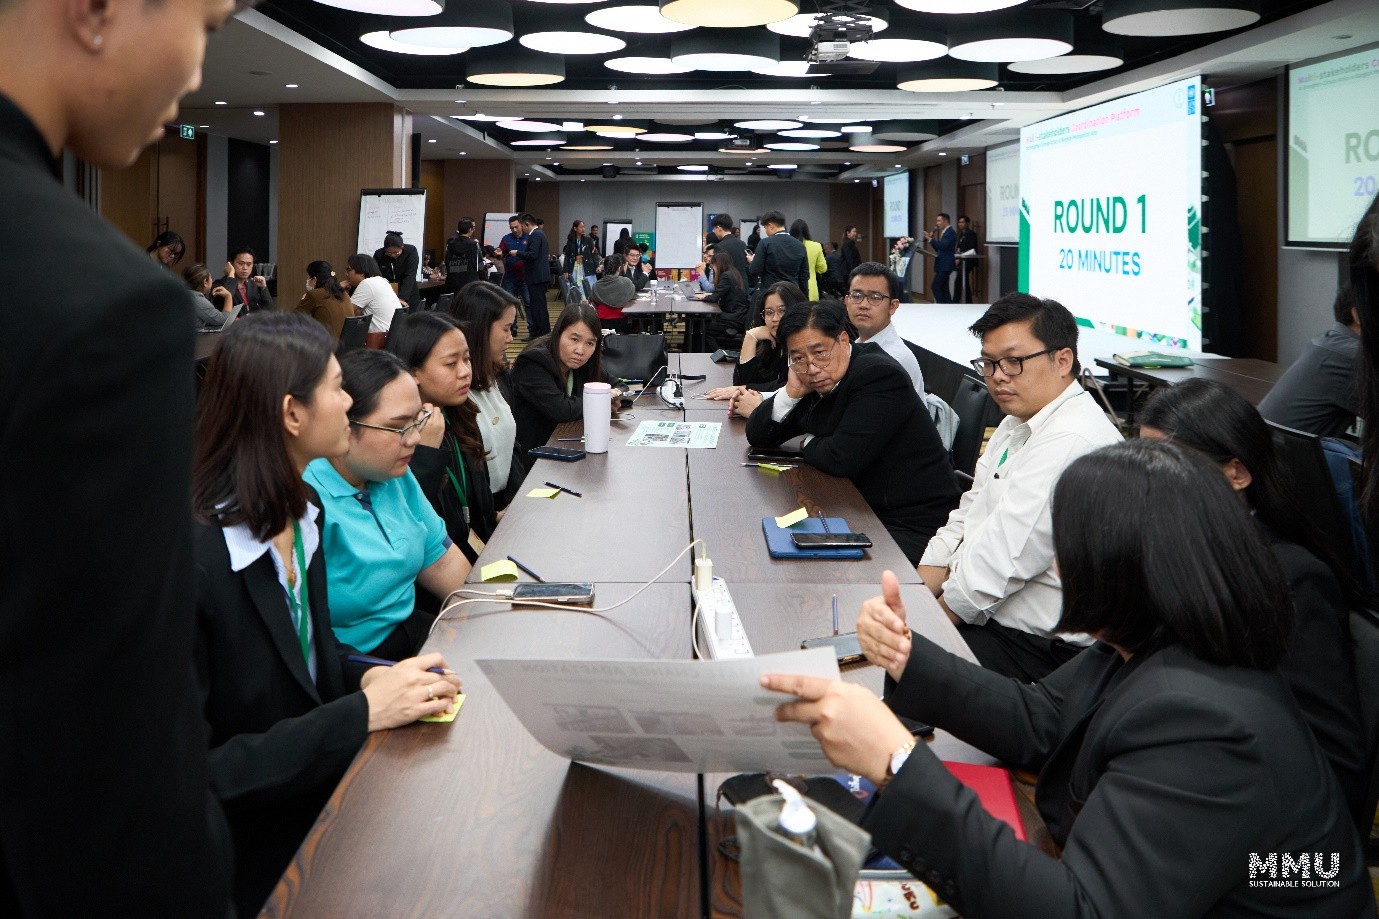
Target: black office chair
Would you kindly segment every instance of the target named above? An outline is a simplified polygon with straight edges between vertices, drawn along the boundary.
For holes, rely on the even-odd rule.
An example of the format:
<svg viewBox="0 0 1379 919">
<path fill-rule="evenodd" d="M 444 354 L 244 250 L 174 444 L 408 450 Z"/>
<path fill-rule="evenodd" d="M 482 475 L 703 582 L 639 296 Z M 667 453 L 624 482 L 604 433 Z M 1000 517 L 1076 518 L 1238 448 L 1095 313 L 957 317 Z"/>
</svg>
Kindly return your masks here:
<svg viewBox="0 0 1379 919">
<path fill-rule="evenodd" d="M 1372 690 L 1379 678 L 1379 615 L 1373 608 L 1361 608 L 1352 611 L 1349 616 L 1352 658 L 1358 694 L 1361 721 L 1368 755 L 1369 777 L 1361 811 L 1355 817 L 1363 835 L 1368 836 L 1379 801 L 1379 694 Z"/>
<path fill-rule="evenodd" d="M 437 312 L 449 313 L 454 297 L 454 293 L 445 293 L 440 295 L 434 305 L 433 310 Z"/>
<path fill-rule="evenodd" d="M 1300 506 L 1306 510 L 1324 547 L 1331 557 L 1331 561 L 1340 568 L 1353 605 L 1358 605 L 1364 601 L 1362 586 L 1367 581 L 1356 550 L 1350 518 L 1341 505 L 1319 436 L 1268 422 L 1271 428 L 1281 475 L 1288 484 Z"/>
<path fill-rule="evenodd" d="M 410 305 L 403 306 L 397 309 L 394 314 L 394 318 L 406 315 L 410 315 L 416 311 L 415 305 L 408 304 Z"/>
<path fill-rule="evenodd" d="M 970 377 L 964 377 L 955 394 L 951 405 L 958 417 L 959 423 L 952 450 L 954 468 L 968 477 L 964 483 L 970 486 L 970 478 L 974 472 L 986 427 L 986 419 L 993 403 L 984 383 Z"/>
<path fill-rule="evenodd" d="M 345 318 L 339 342 L 336 353 L 343 354 L 364 346 L 368 332 L 371 319 L 369 315 Z"/>
<path fill-rule="evenodd" d="M 572 283 L 567 283 L 563 285 L 563 300 L 566 307 L 582 302 L 582 294 L 578 288 Z"/>
</svg>

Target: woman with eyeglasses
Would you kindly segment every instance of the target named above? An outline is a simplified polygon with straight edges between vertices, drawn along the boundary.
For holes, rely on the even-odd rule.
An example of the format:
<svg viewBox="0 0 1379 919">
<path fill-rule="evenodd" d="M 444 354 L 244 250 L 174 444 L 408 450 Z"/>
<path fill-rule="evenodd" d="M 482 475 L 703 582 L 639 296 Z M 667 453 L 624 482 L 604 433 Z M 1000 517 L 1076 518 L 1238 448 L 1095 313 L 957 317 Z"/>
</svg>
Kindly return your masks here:
<svg viewBox="0 0 1379 919">
<path fill-rule="evenodd" d="M 412 656 L 426 638 L 434 616 L 417 605 L 416 585 L 442 600 L 462 585 L 472 566 L 447 534 L 444 521 L 436 513 L 408 467 L 435 408 L 422 402 L 417 383 L 405 363 L 387 351 L 363 349 L 347 353 L 340 359 L 344 389 L 350 395 L 348 452 L 312 461 L 303 477 L 321 497 L 326 516 L 323 538 L 329 581 L 331 621 L 339 641 L 379 657 L 396 660 Z"/>
<path fill-rule="evenodd" d="M 499 512 L 508 506 L 526 474 L 526 464 L 517 440 L 517 425 L 513 412 L 500 384 L 508 368 L 506 349 L 513 340 L 519 299 L 493 283 L 479 281 L 466 285 L 452 303 L 452 313 L 460 318 L 460 325 L 470 348 L 473 379 L 470 397 L 478 410 L 478 423 L 488 467 L 490 486 Z"/>
<path fill-rule="evenodd" d="M 235 902 L 240 916 L 256 915 L 369 732 L 402 725 L 449 709 L 460 683 L 452 673 L 428 673 L 428 668 L 446 666 L 438 653 L 400 662 L 396 667 L 368 667 L 347 661 L 353 649 L 336 641 L 329 616 L 339 597 L 330 587 L 327 553 L 321 552 L 321 509 L 301 475 L 310 461 L 342 455 L 350 446 L 350 397 L 343 389 L 331 339 L 317 322 L 296 314 L 260 313 L 227 329 L 210 361 L 200 395 L 192 480 L 193 507 L 197 517 L 192 551 L 198 570 L 196 589 L 197 650 L 194 659 L 209 736 L 210 785 L 225 810 L 236 849 Z"/>
<path fill-rule="evenodd" d="M 146 249 L 146 253 L 156 262 L 169 271 L 179 263 L 185 254 L 185 243 L 181 235 L 173 231 L 164 231 L 158 235 Z"/>
<path fill-rule="evenodd" d="M 558 424 L 583 418 L 583 386 L 589 382 L 611 382 L 602 369 L 602 339 L 599 317 L 593 306 L 584 303 L 567 306 L 559 316 L 552 332 L 531 342 L 519 355 L 509 375 L 512 398 L 512 410 L 516 421 L 518 446 L 523 452 L 546 444 Z M 615 404 L 620 393 L 614 391 Z"/>
<path fill-rule="evenodd" d="M 1279 670 L 1291 688 L 1318 741 L 1334 768 L 1353 814 L 1360 814 L 1368 780 L 1367 752 L 1350 649 L 1347 597 L 1329 564 L 1321 538 L 1292 493 L 1276 454 L 1271 429 L 1258 410 L 1236 391 L 1218 382 L 1190 379 L 1156 393 L 1140 414 L 1140 438 L 1169 440 L 1197 451 L 1216 463 L 1242 502 L 1251 509 L 1253 520 L 1288 584 L 1295 624 Z"/>
<path fill-rule="evenodd" d="M 765 675 L 763 686 L 796 697 L 776 710 L 778 720 L 808 724 L 834 765 L 872 780 L 880 790 L 862 822 L 875 844 L 970 919 L 1072 919 L 1076 917 L 1154 917 L 1236 919 L 1295 916 L 1372 917 L 1374 897 L 1361 844 L 1334 777 L 1278 668 L 1293 617 L 1282 577 L 1240 502 L 1211 462 L 1174 444 L 1139 440 L 1106 447 L 1076 459 L 1062 474 L 1052 496 L 1053 538 L 1064 589 L 1059 631 L 1095 635 L 1100 641 L 1035 684 L 1002 675 L 956 656 L 908 629 L 897 580 L 889 571 L 882 576 L 882 596 L 866 601 L 861 616 L 878 622 L 892 638 L 883 647 L 862 642 L 869 659 L 896 679 L 884 702 L 863 685 L 799 676 Z M 897 714 L 942 728 L 1013 768 L 1039 773 L 1035 802 L 1060 856 L 1054 857 L 1017 838 L 897 719 Z"/>
<path fill-rule="evenodd" d="M 850 479 L 913 565 L 917 562 L 929 540 L 957 504 L 960 492 L 948 457 L 933 422 L 903 369 L 875 344 L 852 344 L 856 334 L 842 305 L 834 300 L 790 306 L 776 332 L 786 351 L 789 371 L 785 385 L 753 410 L 746 427 L 747 440 L 755 447 L 774 447 L 804 434 L 803 460 L 828 474 Z"/>
<path fill-rule="evenodd" d="M 470 397 L 472 374 L 470 348 L 457 320 L 444 313 L 424 312 L 398 318 L 390 332 L 387 348 L 409 367 L 423 401 L 438 408 L 421 431 L 421 439 L 412 458 L 411 471 L 446 526 L 447 533 L 472 564 L 498 524 L 477 417 L 477 409 Z"/>
<path fill-rule="evenodd" d="M 804 293 L 793 282 L 784 281 L 768 286 L 761 296 L 760 323 L 745 333 L 739 355 L 739 363 L 734 367 L 733 386 L 715 388 L 705 393 L 705 398 L 720 401 L 730 401 L 729 412 L 747 418 L 760 403 L 762 391 L 774 391 L 784 385 L 787 373 L 785 349 L 777 343 L 777 328 L 789 305 L 806 302 Z"/>
</svg>

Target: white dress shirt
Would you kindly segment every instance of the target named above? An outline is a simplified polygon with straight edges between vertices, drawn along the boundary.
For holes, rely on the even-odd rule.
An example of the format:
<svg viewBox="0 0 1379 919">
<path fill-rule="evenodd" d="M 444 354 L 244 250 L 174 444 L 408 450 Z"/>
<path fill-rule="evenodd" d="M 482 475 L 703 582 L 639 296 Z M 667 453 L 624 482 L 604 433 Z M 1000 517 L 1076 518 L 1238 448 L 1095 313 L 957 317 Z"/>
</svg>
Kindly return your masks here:
<svg viewBox="0 0 1379 919">
<path fill-rule="evenodd" d="M 388 332 L 395 312 L 402 305 L 389 283 L 379 275 L 364 279 L 352 292 L 351 299 L 355 307 L 371 316 L 369 332 Z"/>
<path fill-rule="evenodd" d="M 284 562 L 271 540 L 263 543 L 254 537 L 246 524 L 241 523 L 221 529 L 229 554 L 231 570 L 238 574 L 266 553 L 271 554 L 280 585 L 284 592 L 284 603 L 291 619 L 291 627 L 294 634 L 299 634 L 300 621 L 292 612 L 292 606 L 286 595 L 295 597 L 300 614 L 307 617 L 309 649 L 307 663 L 311 679 L 315 681 L 317 674 L 316 642 L 308 604 L 309 596 L 303 593 L 307 575 L 305 570 L 296 571 L 296 588 L 289 586 Z M 316 522 L 320 509 L 308 501 L 306 512 L 297 522 L 301 532 L 306 565 L 309 566 L 319 546 L 320 538 Z"/>
<path fill-rule="evenodd" d="M 925 399 L 926 393 L 922 372 L 914 355 L 900 335 L 894 324 L 889 322 L 882 330 L 870 338 L 859 338 L 859 343 L 871 343 L 877 345 L 900 364 L 909 376 L 916 392 L 922 403 Z"/>
<path fill-rule="evenodd" d="M 1000 423 L 975 469 L 973 485 L 927 546 L 919 565 L 949 568 L 949 576 L 943 587 L 943 597 L 950 610 L 963 621 L 978 625 L 992 619 L 1004 626 L 1051 638 L 1061 612 L 1061 582 L 1055 570 L 1050 504 L 1054 485 L 1064 469 L 1080 456 L 1123 439 L 1093 398 L 1075 380 L 1053 401 L 1025 423 L 1010 415 Z M 1089 645 L 1093 639 L 1080 635 L 1060 635 L 1064 640 Z"/>
</svg>

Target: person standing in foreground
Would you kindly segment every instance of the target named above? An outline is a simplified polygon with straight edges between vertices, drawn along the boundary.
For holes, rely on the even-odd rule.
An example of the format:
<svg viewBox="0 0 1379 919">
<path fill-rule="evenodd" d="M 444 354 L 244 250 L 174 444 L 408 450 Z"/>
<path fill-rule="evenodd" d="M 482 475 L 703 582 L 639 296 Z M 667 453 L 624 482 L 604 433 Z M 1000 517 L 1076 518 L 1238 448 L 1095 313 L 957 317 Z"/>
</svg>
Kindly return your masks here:
<svg viewBox="0 0 1379 919">
<path fill-rule="evenodd" d="M 178 99 L 198 87 L 207 34 L 221 27 L 236 8 L 232 0 L 0 0 L 0 239 L 11 248 L 70 253 L 72 273 L 60 285 L 37 273 L 16 275 L 1 308 L 7 332 L 0 344 L 0 448 L 6 471 L 0 487 L 0 698 L 6 702 L 0 730 L 0 914 L 87 916 L 147 915 L 224 918 L 229 905 L 230 843 L 223 815 L 209 792 L 206 740 L 193 668 L 194 602 L 189 489 L 193 423 L 192 326 L 185 287 L 62 187 L 58 160 L 65 146 L 90 165 L 127 168 L 176 116 Z M 58 706 L 85 697 L 94 703 L 65 714 Z"/>
</svg>

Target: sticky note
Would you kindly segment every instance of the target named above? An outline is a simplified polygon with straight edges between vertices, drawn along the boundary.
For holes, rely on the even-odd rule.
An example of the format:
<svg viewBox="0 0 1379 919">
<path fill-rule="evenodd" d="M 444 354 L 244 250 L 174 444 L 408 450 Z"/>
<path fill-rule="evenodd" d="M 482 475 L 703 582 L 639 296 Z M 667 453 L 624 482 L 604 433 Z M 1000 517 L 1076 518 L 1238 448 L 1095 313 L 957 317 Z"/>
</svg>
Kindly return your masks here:
<svg viewBox="0 0 1379 919">
<path fill-rule="evenodd" d="M 463 693 L 459 693 L 454 700 L 453 708 L 448 712 L 443 712 L 439 714 L 428 716 L 418 719 L 423 722 L 440 723 L 448 723 L 453 722 L 465 700 L 466 696 Z"/>
<path fill-rule="evenodd" d="M 483 582 L 504 581 L 517 581 L 519 576 L 519 570 L 512 561 L 504 559 L 485 565 L 481 570 L 481 578 Z"/>
<path fill-rule="evenodd" d="M 775 474 L 779 474 L 793 467 L 784 465 L 765 463 L 760 463 L 758 466 L 759 469 Z"/>
<path fill-rule="evenodd" d="M 528 498 L 553 498 L 560 494 L 560 490 L 555 488 L 543 487 L 532 488 L 527 494 Z"/>
<path fill-rule="evenodd" d="M 787 528 L 807 518 L 809 513 L 806 508 L 801 507 L 794 511 L 782 516 L 778 516 L 774 519 L 779 528 Z"/>
</svg>

